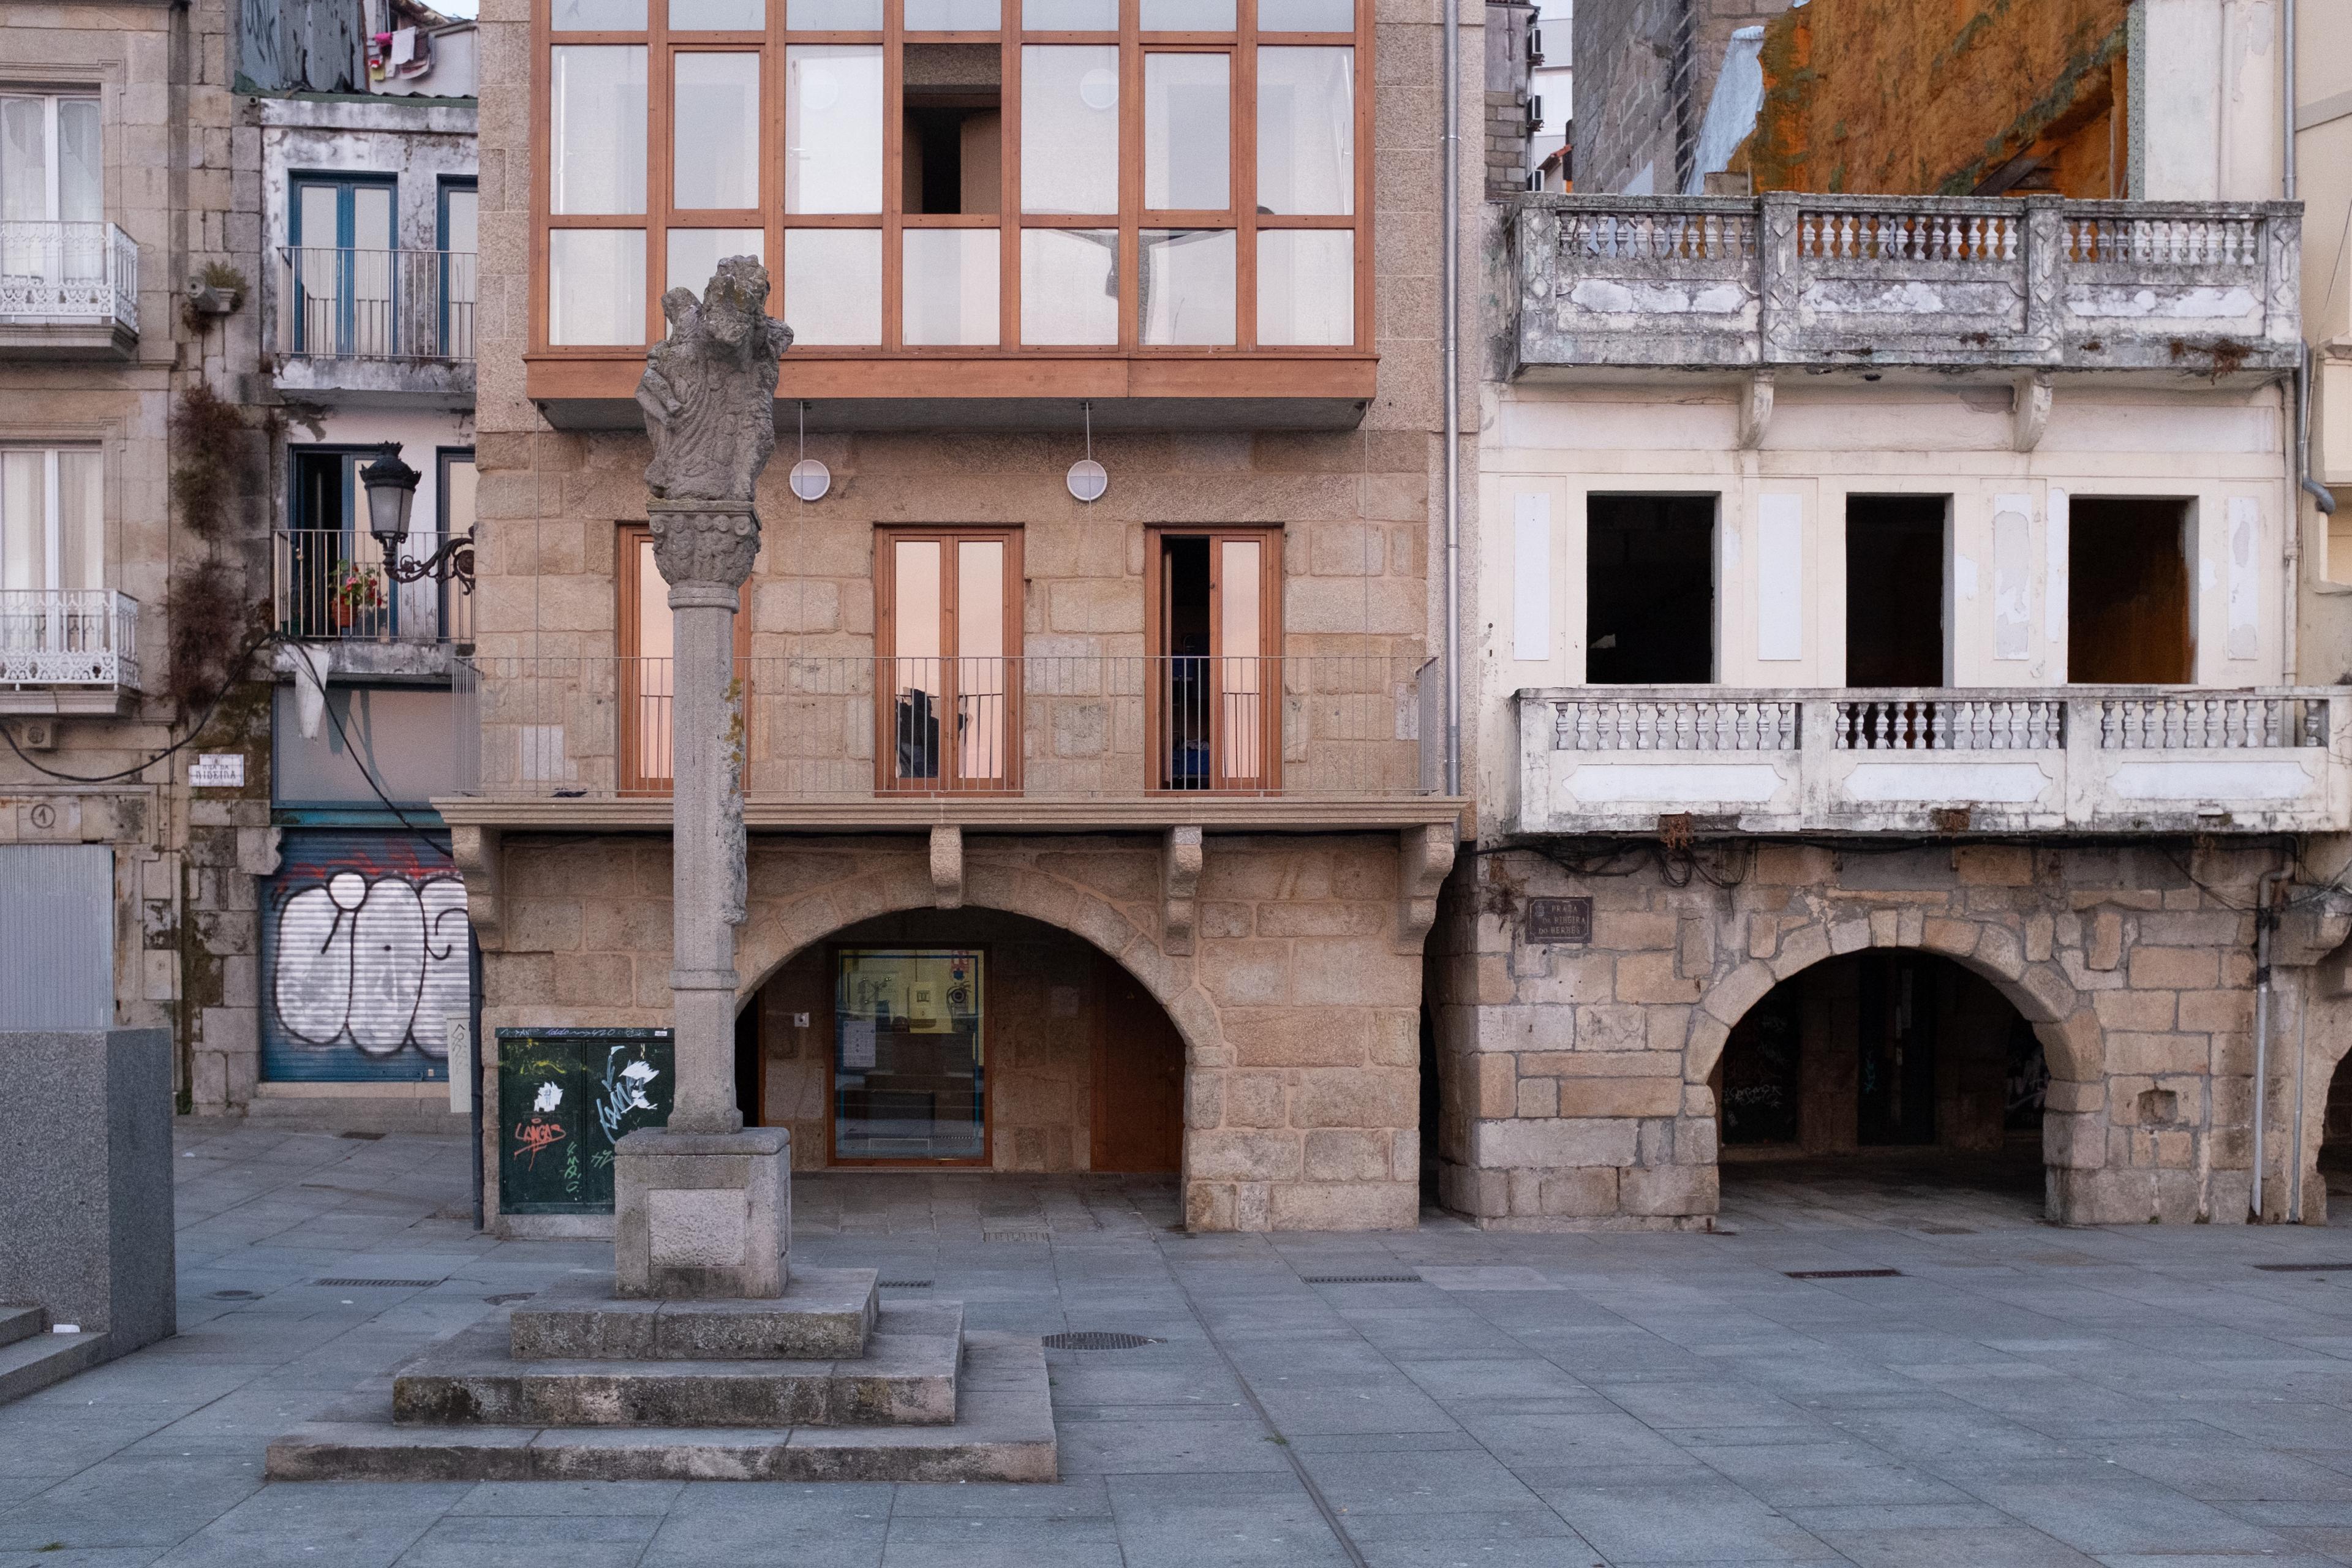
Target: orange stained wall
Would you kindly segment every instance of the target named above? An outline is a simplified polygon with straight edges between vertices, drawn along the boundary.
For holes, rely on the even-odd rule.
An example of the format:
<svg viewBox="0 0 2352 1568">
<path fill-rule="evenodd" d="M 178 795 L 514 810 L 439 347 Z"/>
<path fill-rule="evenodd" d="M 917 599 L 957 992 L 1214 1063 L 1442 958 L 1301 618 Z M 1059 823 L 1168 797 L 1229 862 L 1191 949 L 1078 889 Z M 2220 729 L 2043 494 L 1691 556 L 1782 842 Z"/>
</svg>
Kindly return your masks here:
<svg viewBox="0 0 2352 1568">
<path fill-rule="evenodd" d="M 1757 128 L 1731 164 L 1752 174 L 1756 189 L 1897 195 L 2052 192 L 2081 199 L 2126 196 L 2126 0 L 1815 0 L 1769 23 L 1761 56 L 1767 93 Z"/>
</svg>

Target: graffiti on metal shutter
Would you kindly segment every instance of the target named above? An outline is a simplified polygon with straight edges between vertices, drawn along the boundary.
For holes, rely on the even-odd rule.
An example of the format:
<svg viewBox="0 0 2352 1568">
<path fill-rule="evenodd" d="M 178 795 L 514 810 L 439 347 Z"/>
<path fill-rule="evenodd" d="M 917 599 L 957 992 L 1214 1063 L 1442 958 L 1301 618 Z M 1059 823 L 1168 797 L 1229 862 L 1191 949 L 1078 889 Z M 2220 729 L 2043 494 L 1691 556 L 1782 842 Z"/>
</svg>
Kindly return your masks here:
<svg viewBox="0 0 2352 1568">
<path fill-rule="evenodd" d="M 446 1016 L 470 1012 L 470 935 L 463 883 L 448 859 L 408 833 L 288 832 L 279 872 L 268 882 L 261 910 L 265 996 L 264 1072 L 277 1080 L 430 1079 L 446 1077 Z"/>
</svg>

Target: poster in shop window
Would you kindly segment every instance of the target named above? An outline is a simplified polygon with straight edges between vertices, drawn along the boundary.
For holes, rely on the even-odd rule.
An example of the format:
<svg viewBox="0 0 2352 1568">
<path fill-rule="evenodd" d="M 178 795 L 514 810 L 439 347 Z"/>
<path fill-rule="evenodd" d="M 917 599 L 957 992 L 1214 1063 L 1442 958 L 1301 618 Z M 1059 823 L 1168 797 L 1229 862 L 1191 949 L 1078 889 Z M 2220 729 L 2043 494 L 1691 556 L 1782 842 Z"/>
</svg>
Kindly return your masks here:
<svg viewBox="0 0 2352 1568">
<path fill-rule="evenodd" d="M 674 1042 L 670 1029 L 583 1028 L 503 1028 L 499 1031 L 499 1181 L 501 1213 L 554 1215 L 612 1213 L 614 1207 L 614 1144 L 630 1131 L 667 1125 L 675 1094 Z"/>
</svg>

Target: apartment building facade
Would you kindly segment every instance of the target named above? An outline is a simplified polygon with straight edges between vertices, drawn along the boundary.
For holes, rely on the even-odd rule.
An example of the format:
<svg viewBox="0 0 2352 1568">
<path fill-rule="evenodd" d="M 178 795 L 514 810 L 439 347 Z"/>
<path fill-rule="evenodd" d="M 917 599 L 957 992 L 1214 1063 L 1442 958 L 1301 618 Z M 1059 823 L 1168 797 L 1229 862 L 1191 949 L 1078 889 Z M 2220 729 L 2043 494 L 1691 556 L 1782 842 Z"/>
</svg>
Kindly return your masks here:
<svg viewBox="0 0 2352 1568">
<path fill-rule="evenodd" d="M 667 1023 L 670 931 L 667 598 L 650 555 L 636 384 L 669 287 L 699 290 L 722 256 L 761 258 L 794 343 L 783 357 L 761 551 L 738 616 L 750 882 L 740 950 L 739 1101 L 750 1123 L 790 1128 L 798 1166 L 1181 1173 L 1187 1224 L 1202 1229 L 1411 1226 L 1418 1208 L 1421 955 L 1461 813 L 1434 770 L 1442 594 L 1431 556 L 1442 501 L 1438 11 L 1340 0 L 561 0 L 484 6 L 477 655 L 465 665 L 478 771 L 443 800 L 484 957 L 484 1026 Z"/>
<path fill-rule="evenodd" d="M 1806 1155 L 1940 1159 L 1980 1180 L 2041 1181 L 2050 1218 L 2071 1223 L 2309 1218 L 2325 1209 L 2307 1128 L 2343 1042 L 2329 957 L 2347 933 L 2335 873 L 2348 817 L 2342 691 L 2310 592 L 2295 441 L 2305 230 L 2284 193 L 2276 6 L 2148 3 L 2078 10 L 2104 71 L 2072 71 L 2081 114 L 2045 79 L 2013 72 L 2007 100 L 1948 103 L 1940 150 L 1930 121 L 1885 129 L 1912 144 L 1882 161 L 1863 130 L 1835 149 L 1844 169 L 1930 169 L 1932 178 L 1728 196 L 1589 195 L 1530 196 L 1490 206 L 1503 310 L 1482 418 L 1473 751 L 1482 852 L 1449 894 L 1430 983 L 1445 1090 L 1440 1140 L 1444 1203 L 1493 1226 L 1706 1226 L 1741 1172 Z M 1934 57 L 1965 79 L 1972 48 L 2032 57 L 2070 17 L 2037 11 L 2024 43 L 1959 8 L 1952 36 L 1881 37 L 1883 5 L 1817 0 L 1764 25 L 1759 58 L 1811 62 L 1800 89 L 1773 82 L 1734 168 L 1789 169 L 1813 99 L 1907 90 L 1904 62 Z M 1586 54 L 1608 55 L 1602 6 L 1579 11 L 1580 124 L 1609 124 Z M 1969 196 L 1987 146 L 1962 112 L 2010 126 L 2000 193 Z M 2083 156 L 2078 132 L 2105 114 L 2116 156 Z"/>
</svg>

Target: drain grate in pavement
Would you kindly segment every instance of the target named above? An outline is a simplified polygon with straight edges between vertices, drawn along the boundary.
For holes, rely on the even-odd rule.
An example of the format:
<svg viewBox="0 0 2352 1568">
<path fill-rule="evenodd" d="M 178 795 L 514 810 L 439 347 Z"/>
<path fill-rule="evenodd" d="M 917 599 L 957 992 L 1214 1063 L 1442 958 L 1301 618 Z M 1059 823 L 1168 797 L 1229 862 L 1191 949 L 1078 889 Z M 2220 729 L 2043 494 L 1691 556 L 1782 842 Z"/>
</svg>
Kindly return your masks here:
<svg viewBox="0 0 2352 1568">
<path fill-rule="evenodd" d="M 323 1278 L 312 1281 L 315 1286 L 335 1288 L 387 1289 L 423 1289 L 436 1286 L 443 1281 L 436 1279 L 373 1279 L 369 1278 Z"/>
<path fill-rule="evenodd" d="M 1901 1271 L 1894 1268 L 1864 1269 L 1784 1271 L 1789 1279 L 1803 1280 L 1894 1278 L 1901 1277 Z"/>
<path fill-rule="evenodd" d="M 2319 1263 L 2284 1263 L 2253 1265 L 2258 1270 L 2275 1272 L 2352 1272 L 2352 1262 L 2323 1262 Z"/>
<path fill-rule="evenodd" d="M 1975 1228 L 1960 1226 L 1932 1224 L 1923 1224 L 1917 1227 L 1922 1234 L 1953 1236 L 1979 1234 Z"/>
<path fill-rule="evenodd" d="M 379 1131 L 346 1131 L 337 1134 L 341 1138 L 346 1140 L 373 1142 L 381 1140 L 386 1135 Z"/>
<path fill-rule="evenodd" d="M 1048 1349 L 1081 1351 L 1127 1350 L 1164 1342 L 1160 1339 L 1127 1332 L 1095 1331 L 1079 1331 L 1044 1335 L 1043 1343 Z"/>
<path fill-rule="evenodd" d="M 1417 1273 L 1388 1274 L 1363 1273 L 1301 1276 L 1302 1282 L 1314 1285 L 1390 1283 L 1423 1283 L 1423 1278 Z"/>
<path fill-rule="evenodd" d="M 209 1293 L 209 1299 L 234 1301 L 261 1300 L 261 1292 L 235 1289 L 218 1290 Z"/>
<path fill-rule="evenodd" d="M 982 1242 L 1046 1244 L 1050 1241 L 1050 1233 L 1042 1229 L 1003 1229 L 983 1231 Z"/>
<path fill-rule="evenodd" d="M 926 1279 L 885 1279 L 877 1280 L 877 1287 L 887 1289 L 907 1289 L 932 1288 L 933 1280 Z"/>
<path fill-rule="evenodd" d="M 484 1302 L 496 1306 L 511 1304 L 530 1300 L 536 1292 L 508 1292 L 483 1297 Z"/>
</svg>

